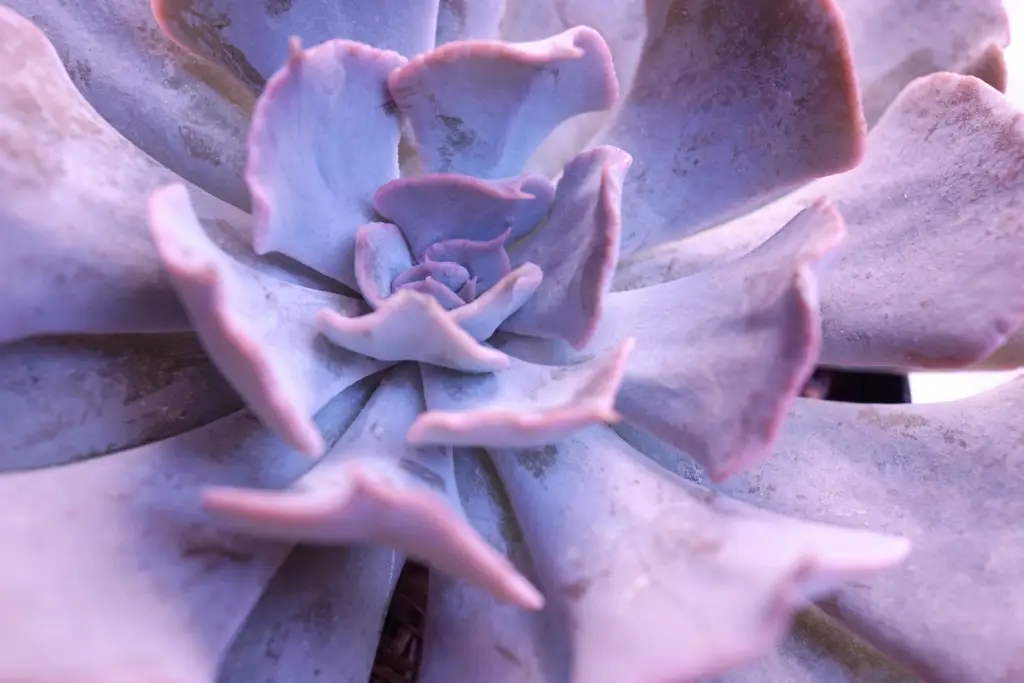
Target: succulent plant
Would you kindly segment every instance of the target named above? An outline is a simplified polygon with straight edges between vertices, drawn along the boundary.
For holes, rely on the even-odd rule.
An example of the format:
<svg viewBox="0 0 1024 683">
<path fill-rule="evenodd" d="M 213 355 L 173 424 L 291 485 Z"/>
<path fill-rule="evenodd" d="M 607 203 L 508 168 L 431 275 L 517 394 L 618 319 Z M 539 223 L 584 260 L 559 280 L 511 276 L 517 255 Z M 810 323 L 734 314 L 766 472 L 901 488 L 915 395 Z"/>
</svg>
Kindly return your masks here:
<svg viewBox="0 0 1024 683">
<path fill-rule="evenodd" d="M 431 568 L 421 682 L 674 683 L 693 681 L 1012 683 L 1024 679 L 1024 379 L 955 404 L 862 406 L 798 397 L 816 366 L 903 371 L 1020 364 L 1024 315 L 1024 116 L 1004 99 L 1006 15 L 996 0 L 475 0 L 181 0 L 12 1 L 0 6 L 0 217 L 5 304 L 0 313 L 0 547 L 0 682 L 366 681 L 401 566 L 412 559 Z"/>
</svg>

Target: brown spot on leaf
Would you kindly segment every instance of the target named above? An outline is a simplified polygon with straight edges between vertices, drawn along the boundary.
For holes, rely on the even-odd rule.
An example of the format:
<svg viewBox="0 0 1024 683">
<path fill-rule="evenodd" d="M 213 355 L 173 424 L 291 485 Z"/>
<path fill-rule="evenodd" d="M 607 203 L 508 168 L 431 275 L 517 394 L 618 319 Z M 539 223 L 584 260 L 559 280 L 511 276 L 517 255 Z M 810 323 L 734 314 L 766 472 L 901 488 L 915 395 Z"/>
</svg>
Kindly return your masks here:
<svg viewBox="0 0 1024 683">
<path fill-rule="evenodd" d="M 562 591 L 566 598 L 570 600 L 576 601 L 582 598 L 590 588 L 591 584 L 591 580 L 587 578 L 582 578 L 562 586 Z"/>
<path fill-rule="evenodd" d="M 524 662 L 511 650 L 507 647 L 500 644 L 494 644 L 495 650 L 504 658 L 517 666 L 522 667 Z"/>
<path fill-rule="evenodd" d="M 291 10 L 293 4 L 293 0 L 266 0 L 265 5 L 267 14 L 272 17 L 277 17 Z"/>
<path fill-rule="evenodd" d="M 547 445 L 541 448 L 527 449 L 517 451 L 515 455 L 517 462 L 537 479 L 543 478 L 546 472 L 554 463 L 557 456 L 557 448 L 553 445 Z"/>
<path fill-rule="evenodd" d="M 408 458 L 403 458 L 398 461 L 398 466 L 402 469 L 416 477 L 435 490 L 444 492 L 446 489 L 446 485 L 443 478 L 425 465 Z"/>
</svg>

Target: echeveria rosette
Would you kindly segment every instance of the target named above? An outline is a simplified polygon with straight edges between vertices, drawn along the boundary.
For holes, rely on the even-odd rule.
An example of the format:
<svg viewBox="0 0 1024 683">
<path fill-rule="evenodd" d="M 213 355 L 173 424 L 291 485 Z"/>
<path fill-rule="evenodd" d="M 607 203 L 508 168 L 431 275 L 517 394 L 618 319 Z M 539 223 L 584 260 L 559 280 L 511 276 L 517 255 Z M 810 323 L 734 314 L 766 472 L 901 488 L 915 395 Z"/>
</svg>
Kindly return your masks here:
<svg viewBox="0 0 1024 683">
<path fill-rule="evenodd" d="M 460 42 L 431 52 L 432 43 L 495 28 L 493 3 L 479 3 L 468 16 L 453 3 L 411 2 L 385 22 L 354 4 L 207 2 L 155 2 L 163 24 L 187 47 L 224 64 L 261 98 L 251 136 L 256 222 L 193 186 L 161 188 L 149 203 L 158 252 L 145 241 L 140 195 L 175 178 L 121 138 L 70 89 L 47 42 L 21 19 L 3 10 L 4 49 L 27 67 L 2 86 L 19 106 L 2 112 L 9 149 L 42 163 L 0 166 L 16 264 L 43 263 L 36 271 L 6 269 L 15 296 L 2 321 L 6 368 L 30 360 L 29 370 L 4 375 L 13 467 L 29 468 L 111 453 L 88 462 L 4 475 L 0 537 L 19 559 L 0 570 L 0 605 L 27 618 L 1 632 L 0 677 L 34 681 L 167 679 L 248 680 L 262 676 L 364 678 L 398 569 L 407 554 L 435 565 L 422 680 L 574 681 L 698 679 L 769 650 L 813 589 L 891 565 L 906 551 L 898 538 L 781 518 L 670 474 L 698 476 L 681 449 L 719 479 L 766 454 L 819 348 L 840 364 L 914 366 L 927 357 L 958 365 L 982 358 L 1019 324 L 1019 221 L 1012 219 L 1021 137 L 1014 110 L 975 79 L 935 76 L 907 89 L 870 137 L 865 164 L 750 215 L 748 245 L 730 244 L 735 227 L 695 232 L 793 184 L 853 166 L 862 151 L 861 123 L 840 20 L 828 2 L 648 4 L 649 37 L 601 144 L 575 156 L 556 185 L 520 171 L 533 148 L 583 96 L 558 98 L 513 121 L 507 106 L 531 98 L 473 97 L 485 87 L 522 85 L 510 70 L 459 61 L 479 50 L 501 59 L 517 45 Z M 957 519 L 929 513 L 917 500 L 887 530 L 908 534 L 931 554 L 872 591 L 861 583 L 821 604 L 832 616 L 932 681 L 994 681 L 1013 673 L 1014 616 L 997 605 L 1020 584 L 1011 531 L 996 529 L 1020 475 L 1004 460 L 976 482 L 991 505 Z M 799 458 L 785 481 L 730 489 L 778 512 L 846 525 L 858 506 L 894 500 L 886 447 L 921 447 L 923 456 L 999 433 L 983 454 L 1015 448 L 998 415 L 1016 388 L 977 406 L 993 420 L 954 425 L 958 412 L 858 414 L 848 437 L 878 455 L 836 472 L 832 448 L 813 441 L 848 420 L 797 402 L 782 433 L 781 459 L 825 455 L 812 480 Z M 180 68 L 151 79 L 162 97 L 127 108 L 110 56 L 131 32 L 105 29 L 79 44 L 74 31 L 135 10 L 112 0 L 93 13 L 75 6 L 39 17 L 67 59 L 86 59 L 94 72 L 80 87 L 133 142 L 222 197 L 238 198 L 238 178 L 159 140 L 181 103 Z M 131 343 L 34 340 L 33 334 L 180 333 L 195 325 L 209 354 L 264 423 L 301 450 L 328 453 L 313 468 L 245 411 L 208 423 L 170 406 L 201 398 L 216 418 L 236 406 L 187 339 L 160 346 L 176 359 L 173 373 L 126 365 Z M 631 251 L 694 232 L 715 242 L 718 266 L 671 282 L 607 294 L 620 240 Z M 1000 28 L 987 2 L 966 21 L 944 22 L 935 61 L 998 81 Z M 819 647 L 805 617 L 778 656 L 727 675 L 730 680 L 852 681 Z M 973 534 L 963 567 L 984 573 L 936 611 L 936 587 L 899 612 L 909 584 L 951 585 L 934 570 L 945 539 Z M 442 221 L 444 211 L 414 193 L 465 197 L 466 187 L 500 204 L 494 224 Z M 587 4 L 621 66 L 630 12 L 618 3 Z M 846 287 L 878 262 L 921 297 L 885 309 L 884 288 Z M 426 173 L 398 178 L 398 118 L 404 106 Z M 889 56 L 861 69 L 870 13 L 844 1 L 863 87 Z M 895 264 L 886 239 L 910 233 L 932 276 Z M 956 480 L 954 456 L 903 471 L 899 484 Z M 602 48 L 596 32 L 569 26 L 558 39 L 517 48 L 533 56 L 551 44 Z M 919 221 L 946 231 L 980 225 L 985 238 L 946 250 L 936 231 L 909 231 Z M 442 345 L 425 364 L 405 332 L 414 316 Z M 331 117 L 300 95 L 289 117 L 288 82 L 335 98 Z M 888 3 L 888 37 L 914 13 L 899 1 Z M 892 213 L 893 188 L 907 177 L 919 189 Z M 498 603 L 470 583 L 528 608 L 539 604 L 538 585 L 549 606 L 537 613 Z M 897 424 L 931 426 L 897 443 L 887 436 Z M 515 208 L 539 205 L 542 218 L 521 229 Z M 545 15 L 510 0 L 512 22 Z M 26 394 L 37 399 L 44 421 L 18 406 Z M 287 47 L 291 32 L 316 47 L 309 54 Z M 359 162 L 345 166 L 335 151 L 351 143 Z M 892 79 L 864 104 L 884 108 Z M 82 399 L 82 374 L 100 371 L 95 387 Z M 132 66 L 137 76 L 160 62 L 145 54 Z M 852 329 L 872 343 L 842 346 Z M 823 276 L 823 334 L 815 282 Z M 217 133 L 219 152 L 242 142 Z M 977 499 L 968 491 L 957 509 L 975 510 Z M 159 252 L 180 299 L 155 264 Z M 608 93 L 610 77 L 582 83 Z"/>
</svg>

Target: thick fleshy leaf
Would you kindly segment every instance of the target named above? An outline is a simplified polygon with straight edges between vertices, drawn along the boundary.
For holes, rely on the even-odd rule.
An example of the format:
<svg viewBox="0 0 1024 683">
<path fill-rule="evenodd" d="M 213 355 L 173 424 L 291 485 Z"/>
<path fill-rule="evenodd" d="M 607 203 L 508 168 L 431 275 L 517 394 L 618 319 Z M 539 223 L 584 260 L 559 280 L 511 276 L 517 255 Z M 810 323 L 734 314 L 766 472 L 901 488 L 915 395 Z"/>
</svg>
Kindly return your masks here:
<svg viewBox="0 0 1024 683">
<path fill-rule="evenodd" d="M 1024 123 L 1019 110 L 993 89 L 973 77 L 937 74 L 910 85 L 871 132 L 864 163 L 848 173 L 814 183 L 751 214 L 709 231 L 722 249 L 708 261 L 733 258 L 751 245 L 741 235 L 768 236 L 776 226 L 824 194 L 832 200 L 846 221 L 849 237 L 832 265 L 820 276 L 823 328 L 821 363 L 838 366 L 946 369 L 978 363 L 1002 345 L 1024 320 L 1024 217 L 1019 198 L 1024 191 Z M 683 242 L 633 270 L 632 284 L 648 284 L 660 277 L 678 277 L 677 262 L 686 266 L 691 248 Z"/>
<path fill-rule="evenodd" d="M 354 274 L 359 290 L 363 297 L 372 307 L 377 308 L 392 294 L 392 284 L 399 275 L 413 267 L 412 257 L 401 231 L 397 226 L 387 223 L 370 223 L 359 228 L 355 235 Z"/>
<path fill-rule="evenodd" d="M 79 332 L 166 331 L 187 329 L 187 321 L 146 237 L 143 205 L 146 190 L 162 180 L 160 168 L 113 131 L 76 92 L 53 49 L 41 32 L 6 7 L 0 7 L 0 54 L 7 73 L 0 85 L 0 177 L 0 229 L 6 242 L 0 258 L 0 287 L 6 294 L 0 312 L 0 342 L 38 334 Z"/>
<path fill-rule="evenodd" d="M 475 291 L 485 291 L 496 284 L 511 271 L 511 263 L 505 248 L 505 244 L 511 231 L 506 232 L 491 240 L 483 241 L 464 239 L 454 239 L 435 243 L 426 250 L 424 256 L 427 261 L 459 263 L 467 269 L 469 276 L 475 280 Z"/>
<path fill-rule="evenodd" d="M 797 190 L 802 200 L 798 206 L 784 205 L 782 201 L 767 205 L 763 209 L 681 239 L 667 242 L 656 247 L 620 260 L 612 284 L 612 291 L 624 291 L 655 285 L 685 277 L 734 261 L 749 253 L 777 232 L 801 209 L 809 205 L 819 196 Z"/>
<path fill-rule="evenodd" d="M 255 221 L 253 245 L 259 255 L 277 251 L 349 286 L 357 288 L 353 271 L 354 235 L 360 226 L 372 220 L 371 198 L 378 187 L 398 176 L 398 145 L 401 127 L 384 85 L 389 73 L 406 61 L 401 55 L 342 40 L 332 40 L 304 51 L 294 41 L 286 64 L 269 82 L 257 104 L 250 133 L 246 179 L 252 192 Z"/>
<path fill-rule="evenodd" d="M 209 489 L 205 495 L 206 505 L 230 526 L 264 537 L 325 544 L 372 543 L 391 547 L 482 588 L 511 603 L 535 610 L 544 604 L 543 598 L 503 555 L 491 548 L 466 522 L 455 485 L 451 449 L 414 447 L 406 443 L 405 432 L 423 408 L 419 378 L 415 366 L 407 365 L 389 374 L 354 424 L 324 460 L 294 486 L 282 491 L 229 488 Z"/>
<path fill-rule="evenodd" d="M 606 330 L 627 332 L 637 337 L 637 353 L 628 368 L 616 405 L 627 420 L 691 454 L 717 481 L 767 454 L 789 404 L 813 371 L 821 339 L 816 281 L 811 269 L 843 239 L 843 220 L 824 199 L 803 211 L 765 244 L 734 264 L 678 281 L 609 297 Z"/>
<path fill-rule="evenodd" d="M 648 30 L 647 3 L 634 0 L 615 0 L 595 3 L 590 0 L 561 0 L 556 3 L 549 0 L 505 0 L 505 9 L 501 24 L 501 36 L 503 40 L 518 42 L 539 40 L 577 26 L 588 26 L 598 31 L 609 47 L 620 92 L 628 92 L 632 84 Z M 526 168 L 553 177 L 557 176 L 568 162 L 587 145 L 614 113 L 614 107 L 610 110 L 581 114 L 560 124 L 535 153 Z"/>
<path fill-rule="evenodd" d="M 216 370 L 192 334 L 111 337 L 93 335 L 26 340 L 0 347 L 0 414 L 5 422 L 0 434 L 0 471 L 35 468 L 83 460 L 166 438 L 208 423 L 241 408 L 241 401 Z"/>
<path fill-rule="evenodd" d="M 227 654 L 217 680 L 221 683 L 253 683 L 257 681 L 312 681 L 320 679 L 336 683 L 365 683 L 369 678 L 385 614 L 402 565 L 402 559 L 393 550 L 355 546 L 344 548 L 300 547 L 294 550 L 272 580 Z"/>
<path fill-rule="evenodd" d="M 618 86 L 607 45 L 597 32 L 587 27 L 575 27 L 548 39 L 529 43 L 510 43 L 498 41 L 466 41 L 451 43 L 412 60 L 388 78 L 389 91 L 411 124 L 425 171 L 460 173 L 485 178 L 500 178 L 519 174 L 532 154 L 557 125 L 576 114 L 610 108 L 618 98 Z"/>
<path fill-rule="evenodd" d="M 1024 513 L 1024 431 L 1014 417 L 1024 412 L 1024 377 L 971 399 L 943 404 L 884 406 L 867 406 L 798 399 L 770 461 L 729 483 L 735 494 L 784 513 L 907 535 L 916 547 L 905 567 L 887 577 L 843 591 L 823 606 L 868 641 L 934 683 L 998 683 L 1019 680 L 1024 633 L 1024 539 L 1019 521 Z"/>
<path fill-rule="evenodd" d="M 526 338 L 503 339 L 498 346 L 507 353 L 530 360 L 550 363 L 567 362 L 612 346 L 626 335 L 636 336 L 636 351 L 627 367 L 616 405 L 626 420 L 693 456 L 718 481 L 766 454 L 793 397 L 797 395 L 814 368 L 821 339 L 815 277 L 810 269 L 843 238 L 842 220 L 828 201 L 820 200 L 794 218 L 768 242 L 736 262 L 683 279 L 637 290 L 613 293 L 606 298 L 606 311 L 594 341 L 583 353 L 570 353 L 567 346 L 537 344 Z"/>
<path fill-rule="evenodd" d="M 631 448 L 607 427 L 593 426 L 555 446 L 523 451 L 491 451 L 532 554 L 538 575 L 551 603 L 564 611 L 575 649 L 572 680 L 576 683 L 694 681 L 749 661 L 771 649 L 789 626 L 792 611 L 839 582 L 867 575 L 899 563 L 909 548 L 904 540 L 862 531 L 807 523 L 774 515 L 730 499 L 668 473 Z"/>
<path fill-rule="evenodd" d="M 1001 52 L 1011 41 L 1004 0 L 931 0 L 927 3 L 916 0 L 834 0 L 843 13 L 850 41 L 867 121 L 873 125 L 902 90 L 914 79 L 942 71 L 951 71 L 977 76 L 999 90 L 1006 89 L 1006 67 Z"/>
<path fill-rule="evenodd" d="M 373 208 L 401 228 L 415 257 L 421 258 L 432 244 L 454 239 L 493 240 L 508 232 L 508 242 L 514 242 L 532 230 L 550 209 L 556 191 L 551 182 L 541 176 L 525 175 L 494 181 L 453 174 L 430 174 L 403 178 L 389 183 L 380 188 L 373 197 Z"/>
<path fill-rule="evenodd" d="M 533 263 L 524 263 L 506 275 L 495 285 L 481 294 L 475 294 L 469 303 L 454 310 L 450 313 L 452 320 L 474 338 L 479 341 L 489 340 L 501 324 L 523 306 L 543 282 L 543 272 Z"/>
<path fill-rule="evenodd" d="M 860 167 L 841 177 L 820 183 L 813 190 L 830 195 L 845 218 L 851 235 L 835 264 L 822 279 L 823 342 L 822 362 L 831 365 L 933 368 L 956 367 L 977 362 L 999 347 L 1024 320 L 1024 215 L 1020 198 L 1024 192 L 1024 116 L 994 89 L 973 77 L 940 74 L 915 82 L 899 98 L 871 134 L 869 155 Z"/>
<path fill-rule="evenodd" d="M 421 683 L 485 682 L 490 683 L 547 683 L 567 680 L 570 651 L 565 632 L 553 609 L 533 612 L 500 603 L 492 597 L 442 575 L 431 575 L 430 580 L 426 629 L 419 679 Z M 455 472 L 461 498 L 468 516 L 476 528 L 491 545 L 508 556 L 523 573 L 532 575 L 531 561 L 519 528 L 497 475 L 483 453 L 460 449 L 455 454 Z"/>
<path fill-rule="evenodd" d="M 453 293 L 466 284 L 470 276 L 468 270 L 463 266 L 457 263 L 447 262 L 425 261 L 414 266 L 399 276 L 393 283 L 394 287 L 399 288 L 409 284 L 420 283 L 431 280 L 436 282 Z"/>
<path fill-rule="evenodd" d="M 458 40 L 477 39 L 489 40 L 498 38 L 504 10 L 504 0 L 440 0 L 437 21 L 436 44 L 441 45 Z"/>
<path fill-rule="evenodd" d="M 355 317 L 348 317 L 332 309 L 323 309 L 318 316 L 318 326 L 330 342 L 357 354 L 387 362 L 414 361 L 429 363 L 468 372 L 493 372 L 505 370 L 509 365 L 509 359 L 504 353 L 480 344 L 451 317 L 433 296 L 409 289 L 403 289 L 391 296 L 375 312 Z"/>
<path fill-rule="evenodd" d="M 863 147 L 864 124 L 840 13 L 831 3 L 814 0 L 675 0 L 662 4 L 662 15 L 651 17 L 653 29 L 639 67 L 635 83 L 613 125 L 600 139 L 628 151 L 635 158 L 634 173 L 623 196 L 623 254 L 628 254 L 703 230 L 753 203 L 814 178 L 846 170 L 859 161 Z"/>
<path fill-rule="evenodd" d="M 75 85 L 107 123 L 159 163 L 225 201 L 246 209 L 249 199 L 242 177 L 245 156 L 244 139 L 253 103 L 251 95 L 214 67 L 185 53 L 162 34 L 145 0 L 101 0 L 86 2 L 40 2 L 36 0 L 7 0 L 3 3 L 34 22 L 52 40 Z M 11 53 L 12 61 L 4 65 L 8 75 L 21 71 L 26 77 L 38 68 L 53 69 L 37 47 L 27 47 L 33 31 L 23 26 L 15 30 L 22 35 L 17 38 L 11 33 L 9 10 L 1 6 L 5 34 L 0 41 Z M 51 97 L 63 98 L 55 72 L 42 76 L 37 73 L 31 76 L 50 88 Z M 49 148 L 75 129 L 69 126 L 43 144 Z M 44 108 L 50 117 L 56 115 L 61 104 L 54 102 Z M 92 165 L 87 169 L 95 173 L 102 157 L 86 157 Z M 101 188 L 100 173 L 88 180 Z M 35 55 L 13 49 L 19 44 Z M 109 197 L 110 188 L 96 197 Z M 52 182 L 58 178 L 53 173 L 47 177 Z M 0 101 L 11 102 L 4 94 Z"/>
<path fill-rule="evenodd" d="M 588 361 L 569 366 L 537 365 L 513 358 L 507 373 L 471 376 L 441 368 L 423 367 L 422 373 L 428 411 L 420 415 L 411 426 L 407 436 L 410 443 L 510 447 L 535 447 L 558 441 L 585 426 L 597 423 L 614 423 L 620 419 L 615 407 L 615 400 L 634 341 L 631 337 L 610 351 Z"/>
<path fill-rule="evenodd" d="M 152 0 L 153 11 L 164 30 L 177 42 L 195 54 L 219 64 L 254 91 L 258 91 L 289 55 L 289 38 L 298 37 L 304 44 L 315 45 L 334 39 L 344 39 L 411 56 L 433 48 L 437 22 L 438 0 L 377 0 L 367 3 L 330 0 L 276 0 L 255 4 L 248 0 Z"/>
<path fill-rule="evenodd" d="M 5 553 L 0 568 L 0 613 L 9 616 L 0 621 L 0 680 L 39 683 L 81 683 L 148 680 L 201 683 L 213 680 L 219 658 L 289 548 L 218 531 L 201 507 L 198 487 L 205 484 L 281 485 L 297 476 L 308 463 L 267 432 L 253 415 L 244 411 L 178 437 L 84 463 L 0 476 L 0 541 Z M 319 422 L 332 439 L 350 420 L 359 402 L 343 395 L 320 414 Z"/>
<path fill-rule="evenodd" d="M 603 300 L 610 286 L 617 262 L 622 224 L 620 212 L 623 181 L 631 163 L 630 155 L 614 147 L 597 147 L 580 154 L 568 165 L 558 185 L 552 209 L 544 225 L 516 245 L 511 254 L 513 263 L 532 262 L 538 264 L 544 274 L 544 281 L 520 309 L 502 327 L 515 333 L 565 340 L 577 348 L 585 346 L 594 334 L 603 310 Z"/>
<path fill-rule="evenodd" d="M 320 337 L 316 325 L 317 313 L 328 305 L 336 316 L 357 314 L 364 309 L 360 301 L 275 279 L 232 260 L 209 237 L 195 218 L 186 188 L 177 184 L 156 190 L 150 201 L 151 231 L 160 254 L 208 354 L 254 412 L 276 433 L 303 453 L 319 456 L 325 445 L 310 417 L 343 389 L 386 366 L 380 362 L 333 347 Z"/>
</svg>

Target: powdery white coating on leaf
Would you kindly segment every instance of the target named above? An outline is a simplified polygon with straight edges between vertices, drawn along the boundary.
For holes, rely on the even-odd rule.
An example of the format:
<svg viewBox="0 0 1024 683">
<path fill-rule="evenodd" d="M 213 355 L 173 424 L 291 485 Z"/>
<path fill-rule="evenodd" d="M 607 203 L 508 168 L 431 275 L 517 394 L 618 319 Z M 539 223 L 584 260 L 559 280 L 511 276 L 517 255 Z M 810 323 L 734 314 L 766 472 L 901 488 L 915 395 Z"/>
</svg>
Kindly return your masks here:
<svg viewBox="0 0 1024 683">
<path fill-rule="evenodd" d="M 196 488 L 218 482 L 259 486 L 279 485 L 299 474 L 305 461 L 270 433 L 250 413 L 239 413 L 183 435 L 85 463 L 0 476 L 0 542 L 6 550 L 0 570 L 0 613 L 18 617 L 0 620 L 0 680 L 30 683 L 129 682 L 148 680 L 197 682 L 213 680 L 221 656 L 289 550 L 287 544 L 269 543 L 218 531 L 201 508 Z M 353 403 L 342 397 L 323 412 L 320 423 L 329 433 L 350 422 Z"/>
<path fill-rule="evenodd" d="M 626 149 L 635 159 L 631 182 L 624 189 L 622 250 L 624 256 L 703 230 L 772 195 L 815 178 L 848 169 L 861 159 L 865 128 L 840 13 L 832 3 L 819 0 L 676 0 L 658 5 L 663 14 L 650 18 L 653 27 L 634 83 L 617 117 L 599 140 Z"/>
<path fill-rule="evenodd" d="M 538 264 L 544 274 L 544 283 L 502 327 L 510 332 L 565 340 L 577 348 L 585 347 L 596 331 L 617 262 L 622 224 L 620 211 L 623 183 L 632 160 L 626 152 L 613 147 L 602 146 L 580 153 L 570 162 L 558 183 L 552 208 L 542 226 L 527 236 L 510 251 L 513 264 L 529 261 Z"/>
<path fill-rule="evenodd" d="M 384 85 L 389 73 L 406 62 L 399 54 L 343 40 L 332 40 L 303 51 L 295 41 L 285 66 L 272 77 L 258 102 L 248 140 L 249 154 L 245 177 L 252 193 L 255 223 L 253 245 L 257 254 L 282 253 L 353 288 L 357 287 L 353 270 L 354 236 L 358 227 L 372 220 L 371 198 L 378 187 L 398 176 L 398 143 L 401 129 Z"/>
<path fill-rule="evenodd" d="M 263 537 L 333 545 L 364 543 L 389 546 L 488 591 L 502 599 L 528 609 L 539 609 L 545 600 L 515 568 L 473 531 L 458 503 L 450 448 L 419 448 L 405 444 L 404 433 L 423 407 L 419 380 L 414 367 L 407 365 L 390 373 L 356 421 L 323 461 L 291 488 L 281 491 L 223 488 L 206 490 L 203 501 L 230 527 Z"/>
<path fill-rule="evenodd" d="M 252 683 L 259 680 L 310 681 L 320 678 L 337 683 L 364 683 L 368 680 L 377 649 L 380 631 L 404 558 L 390 549 L 366 546 L 334 547 L 302 547 L 295 548 L 274 576 L 226 654 L 217 678 L 220 683 Z"/>
<path fill-rule="evenodd" d="M 483 178 L 500 178 L 519 174 L 532 154 L 557 125 L 574 115 L 610 108 L 618 98 L 618 86 L 607 45 L 597 32 L 587 27 L 577 27 L 537 42 L 465 41 L 449 44 L 415 58 L 388 78 L 388 89 L 411 125 L 425 172 L 460 173 Z"/>
<path fill-rule="evenodd" d="M 387 365 L 366 357 L 333 348 L 317 338 L 316 315 L 327 305 L 336 316 L 359 314 L 361 302 L 270 278 L 233 261 L 213 243 L 196 220 L 185 187 L 176 184 L 154 192 L 150 202 L 150 228 L 158 250 L 207 353 L 255 413 L 276 433 L 304 454 L 320 455 L 325 443 L 310 417 L 342 390 Z"/>
<path fill-rule="evenodd" d="M 303 44 L 316 45 L 335 39 L 343 39 L 397 52 L 408 57 L 433 48 L 437 22 L 438 0 L 375 0 L 371 2 L 327 0 L 276 0 L 268 2 L 254 2 L 250 0 L 151 0 L 154 13 L 162 28 L 178 43 L 195 54 L 219 64 L 254 91 L 258 91 L 288 57 L 290 38 L 297 37 Z"/>
<path fill-rule="evenodd" d="M 907 535 L 916 547 L 903 568 L 883 577 L 842 590 L 825 604 L 828 611 L 879 649 L 911 668 L 919 676 L 936 683 L 1003 683 L 1019 680 L 1023 672 L 1019 655 L 1024 642 L 1024 539 L 1019 522 L 1024 514 L 1024 431 L 1015 417 L 1024 413 L 1024 377 L 966 400 L 940 404 L 889 406 L 865 406 L 798 399 L 769 461 L 729 483 L 734 494 L 785 514 Z"/>
<path fill-rule="evenodd" d="M 551 603 L 564 612 L 573 647 L 573 683 L 694 681 L 749 661 L 771 649 L 788 628 L 792 612 L 840 582 L 885 570 L 902 560 L 910 546 L 902 539 L 863 531 L 818 525 L 773 515 L 719 495 L 663 471 L 630 447 L 606 427 L 595 425 L 556 445 L 541 449 L 490 451 L 533 555 L 539 579 Z"/>
<path fill-rule="evenodd" d="M 407 437 L 410 443 L 508 447 L 535 447 L 558 441 L 590 423 L 615 423 L 621 418 L 613 406 L 634 341 L 630 337 L 610 351 L 591 360 L 570 366 L 536 365 L 514 358 L 508 372 L 497 375 L 468 376 L 432 367 L 421 368 L 428 411 L 421 414 L 410 427 Z"/>
</svg>

